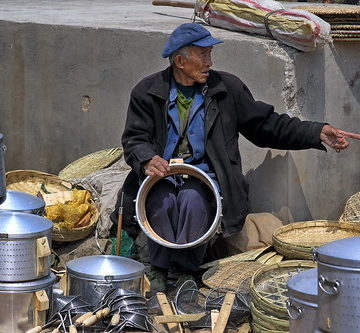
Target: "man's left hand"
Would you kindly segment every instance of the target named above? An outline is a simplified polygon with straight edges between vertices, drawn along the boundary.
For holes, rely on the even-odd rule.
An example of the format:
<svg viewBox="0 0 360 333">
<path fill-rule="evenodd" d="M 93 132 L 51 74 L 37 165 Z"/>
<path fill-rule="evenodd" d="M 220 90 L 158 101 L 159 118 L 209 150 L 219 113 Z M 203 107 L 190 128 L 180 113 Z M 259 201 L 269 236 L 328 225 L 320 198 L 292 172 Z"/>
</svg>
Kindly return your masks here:
<svg viewBox="0 0 360 333">
<path fill-rule="evenodd" d="M 338 152 L 345 149 L 349 146 L 349 142 L 345 139 L 347 138 L 351 138 L 355 139 L 360 140 L 360 134 L 358 134 L 347 132 L 344 131 L 331 126 L 332 125 L 324 125 L 320 134 L 320 138 L 322 142 L 334 149 Z"/>
</svg>

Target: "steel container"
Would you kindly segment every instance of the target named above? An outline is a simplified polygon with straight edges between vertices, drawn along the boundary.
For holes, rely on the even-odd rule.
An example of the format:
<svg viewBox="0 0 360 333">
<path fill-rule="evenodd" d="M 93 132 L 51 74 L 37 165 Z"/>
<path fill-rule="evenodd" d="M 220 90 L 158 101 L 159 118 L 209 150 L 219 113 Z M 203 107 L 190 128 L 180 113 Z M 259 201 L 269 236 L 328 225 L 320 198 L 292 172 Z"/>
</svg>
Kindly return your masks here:
<svg viewBox="0 0 360 333">
<path fill-rule="evenodd" d="M 325 332 L 338 333 L 360 332 L 360 237 L 350 237 L 328 243 L 316 249 L 314 256 L 318 263 L 318 284 L 319 298 L 318 302 L 319 322 L 319 329 Z"/>
<path fill-rule="evenodd" d="M 289 299 L 286 301 L 286 305 L 290 320 L 290 333 L 314 333 L 314 331 L 317 327 L 317 311 L 318 307 L 317 300 L 318 296 L 317 279 L 318 273 L 316 267 L 299 273 L 291 278 L 287 282 L 288 295 Z"/>
<path fill-rule="evenodd" d="M 148 176 L 141 185 L 137 194 L 135 203 L 136 219 L 140 227 L 144 231 L 145 235 L 157 243 L 165 247 L 177 249 L 181 249 L 195 247 L 204 243 L 211 239 L 219 228 L 221 222 L 222 212 L 222 205 L 221 201 L 222 199 L 218 191 L 217 185 L 215 183 L 204 171 L 192 165 L 180 163 L 173 164 L 170 164 L 170 170 L 167 174 L 167 176 L 175 175 L 177 174 L 194 177 L 201 181 L 210 189 L 214 196 L 214 201 L 216 204 L 216 211 L 213 222 L 207 232 L 194 241 L 182 244 L 174 243 L 160 237 L 152 228 L 147 218 L 145 206 L 147 196 L 152 187 L 162 178 L 157 176 Z"/>
<path fill-rule="evenodd" d="M 0 204 L 1 204 L 5 201 L 6 195 L 6 185 L 5 174 L 5 170 L 4 153 L 6 149 L 6 147 L 3 143 L 3 136 L 0 132 Z"/>
<path fill-rule="evenodd" d="M 137 293 L 141 293 L 142 282 L 144 274 L 145 266 L 141 263 L 131 259 L 123 257 L 110 255 L 97 255 L 91 256 L 81 257 L 68 262 L 67 266 L 68 284 L 68 295 L 79 295 L 88 303 L 96 306 L 100 300 L 110 288 L 121 288 L 133 291 Z"/>
<path fill-rule="evenodd" d="M 0 212 L 5 211 L 19 212 L 39 215 L 43 215 L 45 210 L 45 201 L 39 197 L 26 193 L 20 191 L 10 190 L 6 190 L 6 199 L 0 206 Z"/>
<path fill-rule="evenodd" d="M 50 273 L 51 257 L 51 235 L 53 224 L 51 221 L 43 217 L 31 214 L 11 212 L 0 212 L 0 281 L 7 282 L 14 282 L 35 280 L 46 276 Z"/>
<path fill-rule="evenodd" d="M 17 283 L 18 282 L 0 283 L 0 302 L 2 305 L 0 308 L 0 332 L 15 333 L 23 333 L 32 328 L 39 325 L 43 325 L 46 321 L 51 312 L 52 296 L 52 287 L 56 280 L 56 276 L 52 273 L 45 277 L 34 281 Z"/>
</svg>

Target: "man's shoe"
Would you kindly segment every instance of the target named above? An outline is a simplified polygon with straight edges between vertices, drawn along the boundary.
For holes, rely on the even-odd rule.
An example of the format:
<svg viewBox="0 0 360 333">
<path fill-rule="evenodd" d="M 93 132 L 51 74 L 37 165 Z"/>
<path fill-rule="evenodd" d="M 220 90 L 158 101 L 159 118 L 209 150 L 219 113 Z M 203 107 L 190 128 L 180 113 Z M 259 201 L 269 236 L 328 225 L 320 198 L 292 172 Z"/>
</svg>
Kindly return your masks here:
<svg viewBox="0 0 360 333">
<path fill-rule="evenodd" d="M 151 296 L 155 296 L 157 292 L 164 292 L 164 294 L 167 290 L 167 284 L 168 270 L 153 266 L 151 266 L 148 276 L 150 283 L 150 292 Z"/>
</svg>

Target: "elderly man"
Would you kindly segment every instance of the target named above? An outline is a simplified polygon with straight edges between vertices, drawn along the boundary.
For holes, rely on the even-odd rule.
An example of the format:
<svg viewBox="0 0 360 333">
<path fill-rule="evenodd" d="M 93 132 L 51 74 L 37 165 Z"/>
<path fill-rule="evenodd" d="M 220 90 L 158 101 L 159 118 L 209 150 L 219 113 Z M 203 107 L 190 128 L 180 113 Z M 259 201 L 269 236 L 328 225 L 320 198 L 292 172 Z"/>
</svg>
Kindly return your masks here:
<svg viewBox="0 0 360 333">
<path fill-rule="evenodd" d="M 274 112 L 274 106 L 254 100 L 246 85 L 237 77 L 228 73 L 211 70 L 212 64 L 211 54 L 213 46 L 223 42 L 211 36 L 208 30 L 196 23 L 186 23 L 176 28 L 169 37 L 165 45 L 162 56 L 169 59 L 170 65 L 167 69 L 143 79 L 132 91 L 122 142 L 126 161 L 133 169 L 123 187 L 124 194 L 130 196 L 135 194 L 139 184 L 146 175 L 163 177 L 154 187 L 148 196 L 146 205 L 147 215 L 152 227 L 158 235 L 172 242 L 181 243 L 189 242 L 197 238 L 207 230 L 214 217 L 214 209 L 211 195 L 202 183 L 191 177 L 187 179 L 168 177 L 170 158 L 182 157 L 188 163 L 198 167 L 214 179 L 223 198 L 222 236 L 227 237 L 240 231 L 249 212 L 248 185 L 242 172 L 241 161 L 238 145 L 239 133 L 258 146 L 279 149 L 293 150 L 312 148 L 326 150 L 322 142 L 339 151 L 348 147 L 347 136 L 359 137 L 323 123 L 304 121 Z M 150 275 L 153 292 L 166 290 L 166 281 L 168 269 L 173 268 L 189 274 L 196 272 L 203 261 L 207 244 L 184 250 L 165 248 L 149 239 L 148 243 L 152 268 Z"/>
</svg>

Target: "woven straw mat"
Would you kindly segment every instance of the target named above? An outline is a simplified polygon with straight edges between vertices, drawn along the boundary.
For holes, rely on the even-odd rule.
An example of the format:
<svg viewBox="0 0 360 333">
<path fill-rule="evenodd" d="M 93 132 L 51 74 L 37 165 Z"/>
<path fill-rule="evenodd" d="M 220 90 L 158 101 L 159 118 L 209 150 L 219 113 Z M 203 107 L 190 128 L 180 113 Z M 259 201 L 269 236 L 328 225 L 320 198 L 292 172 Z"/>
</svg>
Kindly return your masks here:
<svg viewBox="0 0 360 333">
<path fill-rule="evenodd" d="M 14 170 L 6 173 L 6 188 L 9 190 L 14 190 L 28 193 L 36 196 L 39 192 L 43 194 L 50 193 L 54 193 L 62 191 L 67 191 L 71 188 L 71 184 L 65 182 L 57 176 L 52 174 L 45 173 L 34 170 Z"/>
<path fill-rule="evenodd" d="M 344 211 L 339 220 L 342 221 L 349 221 L 360 222 L 360 192 L 358 192 L 350 197 L 346 203 Z"/>
<path fill-rule="evenodd" d="M 359 16 L 360 18 L 360 7 L 351 5 L 345 5 L 341 6 L 337 5 L 333 6 L 326 4 L 327 5 L 322 5 L 318 6 L 314 5 L 304 5 L 293 7 L 295 9 L 300 9 L 305 10 L 321 17 L 326 16 L 324 15 L 331 16 L 353 16 L 355 17 Z"/>
<path fill-rule="evenodd" d="M 249 292 L 251 278 L 255 271 L 264 265 L 258 262 L 250 261 L 252 262 L 240 262 L 236 261 L 234 262 L 229 262 L 212 267 L 203 274 L 202 279 L 203 283 L 210 288 L 214 289 L 219 288 L 227 288 L 242 292 Z"/>
<path fill-rule="evenodd" d="M 82 157 L 75 161 L 71 163 L 59 172 L 59 177 L 66 180 L 74 179 L 79 178 L 83 178 L 94 172 L 102 169 L 108 167 L 120 159 L 123 153 L 123 149 L 119 147 L 117 148 L 107 149 L 92 153 Z"/>
</svg>

